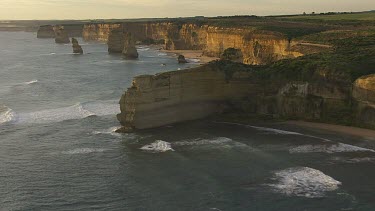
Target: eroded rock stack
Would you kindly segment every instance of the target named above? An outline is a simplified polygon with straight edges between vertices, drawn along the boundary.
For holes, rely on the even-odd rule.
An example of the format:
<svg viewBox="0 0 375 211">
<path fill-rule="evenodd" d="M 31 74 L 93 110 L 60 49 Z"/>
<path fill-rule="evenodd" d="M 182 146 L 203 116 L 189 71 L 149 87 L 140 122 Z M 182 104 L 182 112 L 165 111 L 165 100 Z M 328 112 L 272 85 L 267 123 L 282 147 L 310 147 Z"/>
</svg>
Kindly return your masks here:
<svg viewBox="0 0 375 211">
<path fill-rule="evenodd" d="M 181 64 L 188 63 L 187 60 L 186 60 L 184 55 L 179 55 L 178 58 L 178 63 Z"/>
<path fill-rule="evenodd" d="M 77 39 L 73 38 L 72 37 L 72 41 L 73 53 L 78 54 L 83 54 L 83 50 L 81 46 L 79 44 Z"/>
<path fill-rule="evenodd" d="M 55 34 L 54 27 L 51 25 L 43 25 L 45 26 L 40 26 L 37 33 L 37 38 L 55 38 Z"/>
<path fill-rule="evenodd" d="M 61 44 L 65 44 L 70 43 L 70 40 L 68 35 L 64 28 L 65 27 L 58 27 L 57 29 L 56 27 L 55 34 L 55 42 Z"/>
<path fill-rule="evenodd" d="M 223 60 L 229 60 L 229 61 L 242 63 L 244 58 L 243 59 L 243 55 L 240 49 L 231 48 L 227 48 L 223 53 L 220 58 Z"/>
<path fill-rule="evenodd" d="M 108 43 L 107 41 L 108 47 L 108 51 L 110 54 L 113 53 L 122 53 L 124 49 L 125 39 L 123 31 L 120 29 L 114 29 L 110 31 L 108 38 Z"/>
<path fill-rule="evenodd" d="M 135 43 L 136 43 L 134 37 L 131 33 L 125 33 L 124 36 L 124 47 L 122 52 L 123 54 L 126 59 L 136 59 L 140 56 L 139 55 L 136 48 Z"/>
</svg>

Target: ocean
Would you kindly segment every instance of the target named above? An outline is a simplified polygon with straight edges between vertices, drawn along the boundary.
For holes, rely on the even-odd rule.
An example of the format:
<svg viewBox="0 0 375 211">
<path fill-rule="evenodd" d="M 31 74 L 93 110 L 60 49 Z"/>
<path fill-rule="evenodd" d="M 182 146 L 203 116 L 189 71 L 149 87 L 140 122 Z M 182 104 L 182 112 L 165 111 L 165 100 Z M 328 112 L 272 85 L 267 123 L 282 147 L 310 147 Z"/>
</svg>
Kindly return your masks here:
<svg viewBox="0 0 375 211">
<path fill-rule="evenodd" d="M 190 210 L 224 211 L 237 210 L 375 210 L 375 140 L 273 123 L 252 125 L 200 120 L 140 131 L 130 134 L 120 134 L 113 132 L 120 126 L 115 115 L 120 112 L 118 102 L 121 96 L 130 85 L 134 76 L 193 67 L 200 63 L 177 64 L 176 55 L 161 53 L 155 47 L 139 46 L 140 59 L 136 60 L 124 60 L 120 55 L 109 55 L 105 44 L 79 41 L 85 51 L 85 55 L 73 55 L 71 45 L 56 45 L 53 39 L 37 39 L 35 33 L 17 32 L 0 32 L 0 210 Z"/>
</svg>

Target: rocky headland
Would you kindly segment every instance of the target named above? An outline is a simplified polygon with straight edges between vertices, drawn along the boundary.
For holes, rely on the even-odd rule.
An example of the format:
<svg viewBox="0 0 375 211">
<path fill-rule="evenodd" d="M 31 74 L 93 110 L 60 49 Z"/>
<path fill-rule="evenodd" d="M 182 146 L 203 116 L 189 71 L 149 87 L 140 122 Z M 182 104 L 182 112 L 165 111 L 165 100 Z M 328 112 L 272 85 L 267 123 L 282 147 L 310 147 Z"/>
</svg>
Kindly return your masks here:
<svg viewBox="0 0 375 211">
<path fill-rule="evenodd" d="M 300 57 L 296 59 L 284 60 L 265 66 L 257 66 L 234 63 L 228 59 L 217 61 L 191 69 L 163 73 L 155 75 L 143 75 L 135 78 L 131 87 L 125 92 L 120 101 L 121 112 L 117 117 L 126 130 L 152 128 L 179 122 L 207 117 L 211 115 L 229 114 L 242 118 L 257 118 L 288 120 L 301 120 L 375 128 L 375 78 L 373 74 L 375 63 L 375 50 L 374 45 L 375 35 L 365 37 L 344 39 L 337 43 L 337 47 L 332 51 Z M 229 58 L 238 58 L 239 52 L 232 49 Z M 353 47 L 351 43 L 358 43 L 358 47 Z"/>
<path fill-rule="evenodd" d="M 324 22 L 254 17 L 231 17 L 229 18 L 208 18 L 200 20 L 191 19 L 113 23 L 92 23 L 83 25 L 82 32 L 84 41 L 95 41 L 108 42 L 108 53 L 122 53 L 129 58 L 138 58 L 135 44 L 156 44 L 163 43 L 163 50 L 186 56 L 195 51 L 195 57 L 209 57 L 222 59 L 192 69 L 168 72 L 160 74 L 139 76 L 134 79 L 133 84 L 123 95 L 120 102 L 122 112 L 117 116 L 125 130 L 151 128 L 188 120 L 201 118 L 222 113 L 230 113 L 235 116 L 288 120 L 303 120 L 375 128 L 374 99 L 370 96 L 375 93 L 374 82 L 375 65 L 374 50 L 375 36 L 372 22 L 364 22 L 359 26 L 354 22 L 349 21 L 333 22 Z M 61 36 L 56 29 L 56 39 Z"/>
</svg>

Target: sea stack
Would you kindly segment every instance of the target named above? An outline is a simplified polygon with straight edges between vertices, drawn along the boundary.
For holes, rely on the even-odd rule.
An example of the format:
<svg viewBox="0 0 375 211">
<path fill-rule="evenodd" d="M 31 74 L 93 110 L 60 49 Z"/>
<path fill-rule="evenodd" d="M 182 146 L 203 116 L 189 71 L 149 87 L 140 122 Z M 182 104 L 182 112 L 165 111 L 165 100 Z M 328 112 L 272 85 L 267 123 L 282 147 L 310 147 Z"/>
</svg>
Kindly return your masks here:
<svg viewBox="0 0 375 211">
<path fill-rule="evenodd" d="M 64 28 L 65 27 L 60 27 L 55 30 L 55 42 L 61 44 L 65 44 L 70 43 L 70 40 L 68 35 Z"/>
<path fill-rule="evenodd" d="M 122 53 L 124 49 L 124 41 L 125 43 L 124 35 L 123 31 L 120 29 L 114 29 L 110 31 L 108 38 L 108 43 L 107 41 L 108 47 L 108 51 L 110 54 L 113 53 Z"/>
<path fill-rule="evenodd" d="M 178 58 L 178 62 L 179 64 L 183 64 L 188 63 L 186 59 L 185 60 L 185 56 L 181 55 L 179 55 Z"/>
<path fill-rule="evenodd" d="M 83 50 L 81 46 L 79 44 L 77 39 L 73 38 L 72 37 L 72 41 L 73 53 L 78 54 L 83 54 Z"/>
<path fill-rule="evenodd" d="M 42 25 L 44 26 L 40 26 L 37 33 L 37 38 L 55 38 L 55 34 L 54 27 L 51 25 Z"/>
<path fill-rule="evenodd" d="M 135 44 L 135 40 L 132 34 L 130 33 L 125 33 L 124 38 L 124 47 L 122 52 L 125 58 L 128 59 L 136 59 L 140 56 L 139 55 L 136 48 Z"/>
<path fill-rule="evenodd" d="M 221 59 L 224 60 L 228 60 L 234 62 L 243 63 L 244 57 L 243 59 L 243 55 L 240 49 L 231 48 L 227 48 L 229 49 L 224 50 L 223 54 L 221 55 Z"/>
</svg>

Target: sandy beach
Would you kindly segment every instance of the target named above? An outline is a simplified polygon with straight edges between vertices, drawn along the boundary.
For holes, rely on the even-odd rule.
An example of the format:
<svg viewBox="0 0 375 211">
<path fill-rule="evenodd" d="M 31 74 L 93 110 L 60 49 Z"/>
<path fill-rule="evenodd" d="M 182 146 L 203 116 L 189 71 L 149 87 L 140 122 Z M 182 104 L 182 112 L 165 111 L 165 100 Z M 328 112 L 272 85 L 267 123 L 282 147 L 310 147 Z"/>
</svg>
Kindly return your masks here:
<svg viewBox="0 0 375 211">
<path fill-rule="evenodd" d="M 360 137 L 372 140 L 375 140 L 375 130 L 366 129 L 354 127 L 345 126 L 328 124 L 323 123 L 319 123 L 300 121 L 288 121 L 284 123 L 286 124 L 299 126 L 314 129 L 324 130 L 332 132 L 336 132 L 351 135 Z"/>
<path fill-rule="evenodd" d="M 220 59 L 219 58 L 213 57 L 203 56 L 203 51 L 199 50 L 161 50 L 161 52 L 170 53 L 179 54 L 184 55 L 187 60 L 193 60 L 197 59 L 201 62 L 199 63 L 207 63 L 216 60 Z"/>
</svg>

